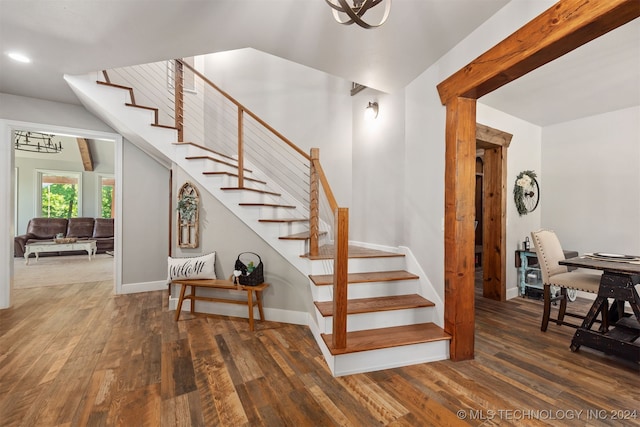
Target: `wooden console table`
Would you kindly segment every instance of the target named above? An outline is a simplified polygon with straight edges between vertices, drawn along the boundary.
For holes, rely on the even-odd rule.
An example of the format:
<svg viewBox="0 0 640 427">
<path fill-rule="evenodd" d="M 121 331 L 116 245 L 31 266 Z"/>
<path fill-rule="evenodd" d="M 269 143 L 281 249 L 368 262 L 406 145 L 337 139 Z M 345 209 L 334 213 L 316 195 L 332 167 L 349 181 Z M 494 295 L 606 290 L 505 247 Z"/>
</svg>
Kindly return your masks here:
<svg viewBox="0 0 640 427">
<path fill-rule="evenodd" d="M 172 284 L 181 285 L 180 295 L 176 309 L 175 320 L 178 321 L 180 316 L 182 304 L 185 299 L 191 300 L 190 313 L 195 313 L 195 300 L 217 302 L 247 305 L 249 318 L 249 327 L 252 332 L 254 329 L 254 307 L 258 305 L 260 320 L 264 320 L 264 316 L 262 302 L 262 292 L 270 285 L 265 282 L 256 286 L 247 286 L 235 284 L 229 280 L 213 279 L 186 279 L 172 281 Z M 216 289 L 229 290 L 246 291 L 247 295 L 247 300 L 238 300 L 229 298 L 215 297 L 196 296 L 196 289 L 200 287 Z M 191 287 L 191 291 L 187 296 L 185 293 L 187 287 Z"/>
</svg>

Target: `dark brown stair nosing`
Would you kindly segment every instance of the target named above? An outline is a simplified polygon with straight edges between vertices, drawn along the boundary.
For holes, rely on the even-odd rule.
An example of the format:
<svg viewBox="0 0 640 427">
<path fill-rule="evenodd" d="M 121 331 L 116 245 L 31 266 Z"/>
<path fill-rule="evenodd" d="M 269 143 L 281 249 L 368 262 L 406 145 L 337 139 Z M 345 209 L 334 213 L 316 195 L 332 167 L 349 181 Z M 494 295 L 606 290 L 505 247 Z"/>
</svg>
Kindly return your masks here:
<svg viewBox="0 0 640 427">
<path fill-rule="evenodd" d="M 451 340 L 451 336 L 438 326 L 433 323 L 422 323 L 416 324 L 360 331 L 347 332 L 347 347 L 343 349 L 337 349 L 333 347 L 331 334 L 320 334 L 332 355 L 337 355 L 396 347 L 446 340 Z"/>
<path fill-rule="evenodd" d="M 149 110 L 157 112 L 158 110 L 159 109 L 155 107 L 151 107 L 137 104 L 129 103 L 125 103 L 126 106 L 132 107 Z"/>
<path fill-rule="evenodd" d="M 408 294 L 404 295 L 399 295 L 379 297 L 366 298 L 347 300 L 347 314 L 360 314 L 376 312 L 399 310 L 428 307 L 434 307 L 434 303 L 417 294 Z M 320 313 L 324 317 L 328 317 L 333 316 L 333 301 L 324 301 L 320 302 L 316 301 L 314 303 Z"/>
<path fill-rule="evenodd" d="M 131 91 L 134 89 L 131 87 L 122 85 L 109 82 L 105 82 L 97 80 L 97 84 L 114 87 L 115 88 L 123 89 L 126 90 Z"/>
<path fill-rule="evenodd" d="M 401 253 L 388 252 L 374 249 L 363 248 L 358 246 L 350 245 L 348 247 L 348 256 L 350 259 L 357 258 L 372 258 L 395 257 L 405 257 L 405 255 Z M 334 249 L 333 245 L 326 245 L 321 247 L 318 255 L 313 256 L 308 253 L 301 255 L 302 258 L 307 258 L 313 260 L 330 260 L 334 259 Z"/>
<path fill-rule="evenodd" d="M 302 222 L 309 221 L 309 219 L 307 218 L 267 218 L 263 219 L 259 219 L 258 221 L 260 222 L 275 223 L 283 223 Z"/>
<path fill-rule="evenodd" d="M 266 203 L 239 203 L 239 206 L 252 207 L 261 207 L 280 208 L 295 209 L 296 207 L 297 206 L 289 205 L 276 204 Z"/>
<path fill-rule="evenodd" d="M 303 232 L 290 235 L 284 236 L 279 237 L 279 239 L 284 240 L 308 240 L 310 239 L 310 235 L 309 231 L 305 231 Z M 324 235 L 329 234 L 326 232 L 319 232 L 319 235 Z"/>
<path fill-rule="evenodd" d="M 264 190 L 254 189 L 255 188 L 239 187 L 221 187 L 220 189 L 224 191 L 247 191 L 254 192 L 276 196 L 281 196 L 281 194 Z"/>
<path fill-rule="evenodd" d="M 355 283 L 363 283 L 378 282 L 393 281 L 412 280 L 419 279 L 419 276 L 404 270 L 395 270 L 391 271 L 370 272 L 358 273 L 349 273 L 346 281 L 350 284 Z M 317 286 L 333 285 L 333 275 L 329 274 L 327 275 L 309 275 L 310 280 Z"/>
</svg>

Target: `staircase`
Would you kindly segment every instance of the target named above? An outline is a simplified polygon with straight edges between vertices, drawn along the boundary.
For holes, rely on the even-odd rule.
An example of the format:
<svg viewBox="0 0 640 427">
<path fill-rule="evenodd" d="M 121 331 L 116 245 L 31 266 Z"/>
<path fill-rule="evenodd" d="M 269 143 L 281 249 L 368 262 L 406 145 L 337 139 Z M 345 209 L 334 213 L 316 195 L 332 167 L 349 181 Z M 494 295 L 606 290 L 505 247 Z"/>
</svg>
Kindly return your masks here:
<svg viewBox="0 0 640 427">
<path fill-rule="evenodd" d="M 301 272 L 308 276 L 314 303 L 314 312 L 309 313 L 309 325 L 332 373 L 337 376 L 448 359 L 450 337 L 442 328 L 442 302 L 428 282 L 410 271 L 422 272 L 408 250 L 400 248 L 380 249 L 350 245 L 348 251 L 347 348 L 336 348 L 333 343 L 333 245 L 321 245 L 318 255 L 309 255 L 309 210 L 284 189 L 272 182 L 254 165 L 243 162 L 243 187 L 239 187 L 238 160 L 194 142 L 177 142 L 176 128 L 158 123 L 158 112 L 156 108 L 136 104 L 133 89 L 123 85 L 101 82 L 97 73 L 84 76 L 64 76 L 68 83 L 85 107 L 147 153 L 169 167 L 173 163 L 189 173 L 200 186 L 214 196 Z M 330 237 L 321 232 L 321 241 Z"/>
</svg>

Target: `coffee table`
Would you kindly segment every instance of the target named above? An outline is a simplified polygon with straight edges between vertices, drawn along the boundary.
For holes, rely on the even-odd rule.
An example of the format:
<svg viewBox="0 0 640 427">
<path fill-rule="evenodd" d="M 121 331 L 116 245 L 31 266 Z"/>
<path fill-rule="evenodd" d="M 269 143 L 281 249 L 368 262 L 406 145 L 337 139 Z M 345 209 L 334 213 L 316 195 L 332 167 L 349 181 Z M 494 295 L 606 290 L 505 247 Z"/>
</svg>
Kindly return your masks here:
<svg viewBox="0 0 640 427">
<path fill-rule="evenodd" d="M 25 250 L 24 256 L 26 265 L 29 265 L 29 254 L 34 253 L 36 258 L 36 262 L 38 261 L 40 252 L 56 252 L 75 251 L 82 250 L 86 251 L 90 261 L 92 254 L 95 258 L 97 248 L 96 244 L 96 240 L 79 240 L 73 243 L 57 243 L 54 241 L 45 241 L 27 244 Z"/>
</svg>

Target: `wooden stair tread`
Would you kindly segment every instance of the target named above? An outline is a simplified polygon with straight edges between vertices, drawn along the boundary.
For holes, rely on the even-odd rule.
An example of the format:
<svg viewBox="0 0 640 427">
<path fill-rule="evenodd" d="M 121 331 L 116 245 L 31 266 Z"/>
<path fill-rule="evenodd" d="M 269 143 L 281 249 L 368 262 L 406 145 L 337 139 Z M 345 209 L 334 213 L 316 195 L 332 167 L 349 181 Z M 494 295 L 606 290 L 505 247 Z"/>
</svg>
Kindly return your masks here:
<svg viewBox="0 0 640 427">
<path fill-rule="evenodd" d="M 411 280 L 417 279 L 420 277 L 404 270 L 397 270 L 393 271 L 368 272 L 360 273 L 349 273 L 347 279 L 347 283 L 363 283 L 388 281 Z M 328 275 L 310 275 L 309 277 L 316 286 L 333 285 L 333 274 Z"/>
<path fill-rule="evenodd" d="M 287 205 L 268 203 L 239 203 L 239 206 L 252 207 L 264 207 L 281 208 L 294 209 L 297 207 L 292 205 Z"/>
<path fill-rule="evenodd" d="M 191 142 L 177 142 L 173 144 L 176 145 L 190 145 L 215 154 L 218 156 L 226 158 L 231 160 L 236 161 L 236 159 L 232 157 L 219 152 L 212 149 L 203 145 Z"/>
<path fill-rule="evenodd" d="M 222 187 L 221 190 L 226 191 L 247 191 L 254 192 L 276 196 L 281 196 L 281 194 L 264 190 L 254 189 L 255 188 L 239 187 Z"/>
<path fill-rule="evenodd" d="M 233 177 L 238 178 L 238 174 L 232 173 L 233 172 L 217 171 L 206 171 L 202 173 L 204 174 L 202 175 L 225 175 Z M 267 184 L 267 182 L 259 180 L 254 178 L 248 177 L 244 177 L 244 181 L 245 180 L 261 184 Z"/>
<path fill-rule="evenodd" d="M 445 340 L 450 340 L 451 336 L 438 326 L 432 323 L 423 323 L 419 324 L 350 332 L 347 333 L 347 347 L 344 349 L 337 349 L 332 346 L 332 334 L 320 334 L 332 355 L 338 355 L 387 348 Z"/>
<path fill-rule="evenodd" d="M 404 254 L 384 251 L 366 248 L 350 245 L 348 247 L 348 254 L 349 258 L 365 258 L 388 257 L 404 257 Z M 300 256 L 314 260 L 327 259 L 333 259 L 335 248 L 333 245 L 326 245 L 319 248 L 319 254 L 316 256 L 312 256 L 308 253 Z"/>
<path fill-rule="evenodd" d="M 358 314 L 374 312 L 408 309 L 434 306 L 435 304 L 419 295 L 415 294 L 378 297 L 357 299 L 347 300 L 347 314 Z M 323 317 L 328 317 L 333 315 L 333 301 L 325 301 L 321 302 L 314 302 Z"/>
<path fill-rule="evenodd" d="M 259 222 L 276 223 L 283 223 L 302 222 L 309 221 L 309 219 L 307 218 L 274 218 L 268 219 L 270 218 L 267 218 L 263 219 L 259 219 Z"/>
<path fill-rule="evenodd" d="M 306 240 L 310 239 L 310 233 L 309 231 L 305 231 L 303 232 L 279 237 L 279 239 L 284 240 Z M 328 233 L 325 231 L 321 232 L 319 232 L 319 235 L 325 235 Z"/>
</svg>

